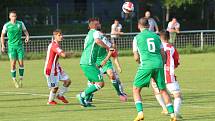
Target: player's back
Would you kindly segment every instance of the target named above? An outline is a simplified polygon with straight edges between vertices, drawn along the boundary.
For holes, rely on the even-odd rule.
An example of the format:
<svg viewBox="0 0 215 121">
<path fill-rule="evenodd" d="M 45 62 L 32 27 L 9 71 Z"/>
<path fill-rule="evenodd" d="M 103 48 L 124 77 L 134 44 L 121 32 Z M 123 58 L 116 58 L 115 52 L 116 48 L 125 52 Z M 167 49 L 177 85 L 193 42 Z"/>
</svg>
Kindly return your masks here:
<svg viewBox="0 0 215 121">
<path fill-rule="evenodd" d="M 92 29 L 88 32 L 88 34 L 85 39 L 84 45 L 84 49 L 81 56 L 80 64 L 83 65 L 81 64 L 86 65 L 92 65 L 96 63 L 97 54 L 98 48 L 99 50 L 99 46 L 95 43 L 94 37 L 94 33 L 99 31 Z"/>
<path fill-rule="evenodd" d="M 140 56 L 140 60 L 141 62 L 140 66 L 143 68 L 148 69 L 159 68 L 163 68 L 163 63 L 161 53 L 160 55 L 161 42 L 160 38 L 155 33 L 150 31 L 147 29 L 144 30 L 136 36 L 136 37 L 138 52 Z"/>
</svg>

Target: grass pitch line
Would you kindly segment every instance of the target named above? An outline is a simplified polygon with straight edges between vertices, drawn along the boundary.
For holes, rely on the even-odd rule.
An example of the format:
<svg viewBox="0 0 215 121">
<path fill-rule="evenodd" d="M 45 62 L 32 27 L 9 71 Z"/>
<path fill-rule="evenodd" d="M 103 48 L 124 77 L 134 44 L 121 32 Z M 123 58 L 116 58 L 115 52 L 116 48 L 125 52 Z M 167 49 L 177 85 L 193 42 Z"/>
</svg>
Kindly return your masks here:
<svg viewBox="0 0 215 121">
<path fill-rule="evenodd" d="M 2 94 L 8 94 L 23 95 L 27 95 L 38 96 L 47 97 L 50 95 L 44 94 L 31 93 L 23 92 L 0 92 L 0 96 Z M 188 107 L 198 109 L 200 108 L 205 109 L 214 109 L 214 107 L 206 106 L 193 105 L 189 104 L 190 105 L 184 105 L 181 107 Z M 114 101 L 99 99 L 98 98 L 93 100 L 99 101 L 111 103 L 119 103 L 119 101 Z M 149 105 L 154 106 L 154 103 L 143 103 Z M 128 101 L 124 103 L 132 103 L 132 104 L 135 102 L 131 101 Z M 66 97 L 72 99 L 76 99 L 76 97 Z"/>
</svg>

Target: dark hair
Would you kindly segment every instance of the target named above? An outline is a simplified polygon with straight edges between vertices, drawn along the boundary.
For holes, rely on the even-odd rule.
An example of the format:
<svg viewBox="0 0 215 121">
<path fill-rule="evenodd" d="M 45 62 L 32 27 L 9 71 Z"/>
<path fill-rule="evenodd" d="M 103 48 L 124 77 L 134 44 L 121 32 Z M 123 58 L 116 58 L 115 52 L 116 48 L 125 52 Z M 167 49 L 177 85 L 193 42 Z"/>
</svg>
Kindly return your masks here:
<svg viewBox="0 0 215 121">
<path fill-rule="evenodd" d="M 12 13 L 16 14 L 16 12 L 17 11 L 13 10 L 9 12 L 9 15 Z"/>
<path fill-rule="evenodd" d="M 60 29 L 56 29 L 53 31 L 53 35 L 62 34 L 62 31 Z"/>
<path fill-rule="evenodd" d="M 169 40 L 170 36 L 169 37 L 169 32 L 165 30 L 161 30 L 163 31 L 160 31 L 159 35 L 164 37 L 165 40 Z"/>
<path fill-rule="evenodd" d="M 149 23 L 147 18 L 143 17 L 139 19 L 138 24 L 142 25 L 143 27 L 148 28 L 149 27 Z"/>
</svg>

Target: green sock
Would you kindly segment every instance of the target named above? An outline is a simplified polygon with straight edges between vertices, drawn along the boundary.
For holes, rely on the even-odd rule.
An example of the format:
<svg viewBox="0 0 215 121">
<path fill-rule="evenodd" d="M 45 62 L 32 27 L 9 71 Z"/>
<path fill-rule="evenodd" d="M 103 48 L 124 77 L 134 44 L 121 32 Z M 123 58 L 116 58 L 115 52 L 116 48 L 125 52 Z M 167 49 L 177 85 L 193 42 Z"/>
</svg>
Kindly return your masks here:
<svg viewBox="0 0 215 121">
<path fill-rule="evenodd" d="M 86 88 L 82 94 L 80 95 L 85 98 L 86 97 L 87 97 L 98 90 L 102 88 L 98 85 L 94 84 L 95 85 L 92 85 Z"/>
<path fill-rule="evenodd" d="M 120 90 L 118 81 L 114 80 L 112 80 L 112 84 L 116 91 L 117 91 L 117 95 L 122 95 L 121 91 Z"/>
<path fill-rule="evenodd" d="M 140 101 L 136 101 L 135 104 L 137 111 L 138 112 L 142 112 L 143 110 L 142 102 Z"/>
<path fill-rule="evenodd" d="M 172 104 L 167 104 L 166 106 L 169 114 L 170 114 L 174 113 L 174 109 Z"/>
<path fill-rule="evenodd" d="M 16 77 L 16 70 L 11 70 L 11 75 L 14 80 Z"/>
<path fill-rule="evenodd" d="M 19 76 L 22 77 L 23 77 L 24 73 L 24 67 L 20 67 L 19 70 Z"/>
</svg>

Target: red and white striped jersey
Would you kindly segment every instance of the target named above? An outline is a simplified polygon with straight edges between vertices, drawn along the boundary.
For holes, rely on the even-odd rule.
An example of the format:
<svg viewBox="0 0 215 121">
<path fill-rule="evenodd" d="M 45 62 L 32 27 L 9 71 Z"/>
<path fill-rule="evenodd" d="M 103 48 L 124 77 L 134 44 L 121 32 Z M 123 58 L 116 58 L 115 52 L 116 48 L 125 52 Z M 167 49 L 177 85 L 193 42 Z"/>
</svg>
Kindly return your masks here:
<svg viewBox="0 0 215 121">
<path fill-rule="evenodd" d="M 48 47 L 46 59 L 44 71 L 45 71 L 45 75 L 55 74 L 54 75 L 56 76 L 58 72 L 62 72 L 62 69 L 59 64 L 58 60 L 59 56 L 63 51 L 60 47 L 58 43 L 57 42 L 53 40 L 49 45 Z"/>
<path fill-rule="evenodd" d="M 166 83 L 171 83 L 176 81 L 176 77 L 174 72 L 175 68 L 177 68 L 179 64 L 179 55 L 177 51 L 174 47 L 174 46 L 168 43 L 162 42 L 164 49 L 164 50 L 166 53 L 166 64 L 164 66 L 165 75 L 165 79 Z"/>
</svg>

